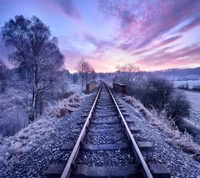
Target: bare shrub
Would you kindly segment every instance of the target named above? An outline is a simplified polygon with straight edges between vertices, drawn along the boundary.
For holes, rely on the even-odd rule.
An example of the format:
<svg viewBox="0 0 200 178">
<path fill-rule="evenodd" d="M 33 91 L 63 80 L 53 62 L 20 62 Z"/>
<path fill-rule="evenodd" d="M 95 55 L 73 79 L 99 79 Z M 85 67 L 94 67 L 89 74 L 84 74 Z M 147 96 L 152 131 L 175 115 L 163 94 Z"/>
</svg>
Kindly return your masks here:
<svg viewBox="0 0 200 178">
<path fill-rule="evenodd" d="M 178 89 L 186 90 L 189 90 L 189 84 L 187 83 L 185 84 L 180 85 L 179 84 Z"/>
<path fill-rule="evenodd" d="M 194 85 L 192 89 L 192 90 L 199 91 L 200 91 L 200 85 Z"/>
<path fill-rule="evenodd" d="M 149 76 L 143 84 L 141 91 L 140 89 L 141 94 L 140 94 L 142 97 L 140 99 L 146 108 L 154 108 L 158 110 L 158 111 L 162 111 L 164 108 L 166 104 L 167 104 L 171 94 L 173 93 L 174 89 L 173 84 L 169 81 L 163 78 L 162 78 L 155 76 Z"/>
<path fill-rule="evenodd" d="M 152 110 L 154 109 L 158 111 L 159 112 L 163 112 L 161 111 L 166 110 L 168 118 L 173 122 L 181 118 L 190 116 L 189 115 L 189 113 L 190 105 L 183 93 L 176 91 L 172 82 L 164 78 L 159 77 L 154 75 L 144 74 L 138 74 L 133 81 L 125 85 L 129 85 L 129 89 L 131 89 L 130 94 L 135 97 L 135 98 L 140 100 L 145 107 Z"/>
<path fill-rule="evenodd" d="M 80 95 L 76 94 L 73 95 L 69 97 L 69 98 L 58 101 L 59 102 L 55 105 L 51 105 L 45 110 L 44 115 L 49 116 L 55 117 L 59 118 L 64 116 L 71 112 L 72 112 L 79 106 L 81 101 L 82 101 L 82 97 Z"/>
<path fill-rule="evenodd" d="M 172 118 L 176 123 L 180 118 L 189 117 L 190 113 L 190 104 L 186 97 L 182 92 L 176 91 L 172 93 L 165 108 L 167 112 L 167 116 L 170 118 Z"/>
</svg>

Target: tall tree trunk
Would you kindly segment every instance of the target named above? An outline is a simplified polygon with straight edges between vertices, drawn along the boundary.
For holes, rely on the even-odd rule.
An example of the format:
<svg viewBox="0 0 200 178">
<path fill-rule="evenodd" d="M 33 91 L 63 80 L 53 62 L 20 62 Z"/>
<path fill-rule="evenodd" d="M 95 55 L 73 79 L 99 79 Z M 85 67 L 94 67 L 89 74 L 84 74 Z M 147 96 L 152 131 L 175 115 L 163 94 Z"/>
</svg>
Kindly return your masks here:
<svg viewBox="0 0 200 178">
<path fill-rule="evenodd" d="M 83 79 L 82 77 L 81 86 L 82 84 L 81 89 L 82 87 L 82 93 L 83 91 Z"/>
<path fill-rule="evenodd" d="M 29 116 L 29 120 L 32 121 L 35 119 L 35 109 L 36 95 L 35 91 L 33 91 L 32 96 L 30 107 Z"/>
</svg>

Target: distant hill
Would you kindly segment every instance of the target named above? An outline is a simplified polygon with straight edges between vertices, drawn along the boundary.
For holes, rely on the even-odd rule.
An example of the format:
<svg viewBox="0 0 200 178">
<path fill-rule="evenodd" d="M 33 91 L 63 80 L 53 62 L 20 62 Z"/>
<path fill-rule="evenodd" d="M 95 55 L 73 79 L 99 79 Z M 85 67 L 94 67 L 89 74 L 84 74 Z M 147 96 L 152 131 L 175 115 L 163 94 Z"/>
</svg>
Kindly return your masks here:
<svg viewBox="0 0 200 178">
<path fill-rule="evenodd" d="M 152 72 L 160 76 L 167 77 L 165 78 L 170 78 L 176 80 L 181 80 L 179 81 L 185 80 L 183 81 L 188 80 L 200 80 L 200 67 L 196 67 L 198 68 L 193 68 L 177 69 L 173 69 L 163 70 Z"/>
</svg>

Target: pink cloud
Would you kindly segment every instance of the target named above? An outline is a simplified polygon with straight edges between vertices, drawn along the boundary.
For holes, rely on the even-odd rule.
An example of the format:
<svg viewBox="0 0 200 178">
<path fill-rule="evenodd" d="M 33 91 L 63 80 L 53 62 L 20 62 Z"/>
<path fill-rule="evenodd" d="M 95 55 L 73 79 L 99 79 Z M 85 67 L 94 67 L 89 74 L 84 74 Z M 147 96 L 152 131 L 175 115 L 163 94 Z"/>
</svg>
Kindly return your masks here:
<svg viewBox="0 0 200 178">
<path fill-rule="evenodd" d="M 166 49 L 163 49 L 156 52 L 150 55 L 148 55 L 137 61 L 136 64 L 137 65 L 143 66 L 146 69 L 150 68 L 148 69 L 154 68 L 154 70 L 158 68 L 166 68 L 181 67 L 185 67 L 189 65 L 193 65 L 200 66 L 200 48 L 199 44 L 194 44 L 192 45 L 178 50 L 172 53 L 167 52 Z"/>
<path fill-rule="evenodd" d="M 183 35 L 178 35 L 173 37 L 172 37 L 165 40 L 158 44 L 159 45 L 154 46 L 154 48 L 159 48 L 163 46 L 167 45 L 181 38 L 182 36 Z"/>
<path fill-rule="evenodd" d="M 90 56 L 94 56 L 94 54 L 96 58 L 103 59 L 104 57 L 104 53 L 109 50 L 112 50 L 115 46 L 115 44 L 111 41 L 103 40 L 95 37 L 91 35 L 86 34 L 85 36 L 84 34 L 84 38 L 87 43 L 90 43 L 94 45 L 96 49 L 92 51 L 91 52 Z"/>
<path fill-rule="evenodd" d="M 100 11 L 106 15 L 106 16 L 112 18 L 116 18 L 120 22 L 121 26 L 121 37 L 124 41 L 129 40 L 129 43 L 125 42 L 121 45 L 123 49 L 131 49 L 128 45 L 132 43 L 132 49 L 138 48 L 142 48 L 150 43 L 155 39 L 168 31 L 182 22 L 190 18 L 199 13 L 200 9 L 200 0 L 193 0 L 191 4 L 191 0 L 179 0 L 175 1 L 173 0 L 163 1 L 157 0 L 153 1 L 149 0 L 133 1 L 134 2 L 126 1 L 104 0 L 99 1 L 100 7 Z"/>
</svg>

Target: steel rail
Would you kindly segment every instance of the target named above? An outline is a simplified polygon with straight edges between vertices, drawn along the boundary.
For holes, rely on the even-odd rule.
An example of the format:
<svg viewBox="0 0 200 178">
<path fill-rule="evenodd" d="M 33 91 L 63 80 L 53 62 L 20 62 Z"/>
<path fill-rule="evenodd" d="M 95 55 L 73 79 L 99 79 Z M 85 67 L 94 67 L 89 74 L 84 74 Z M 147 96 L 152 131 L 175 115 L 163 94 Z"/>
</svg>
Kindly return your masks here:
<svg viewBox="0 0 200 178">
<path fill-rule="evenodd" d="M 69 178 L 70 174 L 72 170 L 72 165 L 74 165 L 76 158 L 80 149 L 81 143 L 85 135 L 87 128 L 88 124 L 89 126 L 90 119 L 94 110 L 95 107 L 100 94 L 100 92 L 102 88 L 102 83 L 98 91 L 97 95 L 90 111 L 88 115 L 85 123 L 78 138 L 76 143 L 69 158 L 67 163 L 65 167 L 63 172 L 62 173 L 61 178 Z"/>
<path fill-rule="evenodd" d="M 125 127 L 127 135 L 130 139 L 132 143 L 133 149 L 142 166 L 144 175 L 147 178 L 153 178 L 153 177 L 148 167 L 140 150 L 131 132 L 123 115 L 119 108 L 117 103 L 111 91 L 107 85 L 107 84 L 104 83 L 106 86 L 112 98 L 115 105 L 116 106 L 123 123 Z"/>
</svg>

